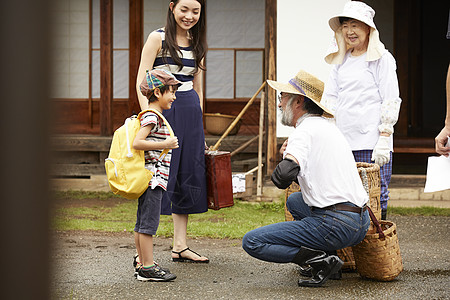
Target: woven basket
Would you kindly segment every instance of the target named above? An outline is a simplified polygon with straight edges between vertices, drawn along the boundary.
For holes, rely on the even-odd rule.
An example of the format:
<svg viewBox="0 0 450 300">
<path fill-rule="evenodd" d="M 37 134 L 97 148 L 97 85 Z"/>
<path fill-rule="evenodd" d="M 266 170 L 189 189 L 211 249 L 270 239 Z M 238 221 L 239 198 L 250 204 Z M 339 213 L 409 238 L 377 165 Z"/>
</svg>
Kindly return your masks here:
<svg viewBox="0 0 450 300">
<path fill-rule="evenodd" d="M 378 165 L 374 164 L 361 162 L 357 162 L 358 171 L 364 186 L 365 182 L 364 176 L 367 176 L 367 181 L 368 187 L 364 187 L 368 190 L 369 198 L 369 206 L 376 217 L 379 221 L 381 219 L 381 215 L 380 194 L 381 190 L 380 183 L 380 170 Z"/>
<path fill-rule="evenodd" d="M 356 268 L 361 277 L 382 281 L 391 281 L 397 277 L 403 270 L 402 258 L 401 258 L 396 226 L 393 222 L 387 221 L 379 221 L 381 228 L 385 236 L 380 239 L 380 235 L 375 228 L 370 229 L 362 242 L 357 245 L 352 247 L 356 265 Z"/>
<path fill-rule="evenodd" d="M 352 272 L 356 270 L 356 266 L 353 252 L 352 247 L 348 247 L 341 249 L 337 250 L 337 254 L 338 256 L 344 263 L 342 267 L 342 271 L 347 272 Z"/>
<path fill-rule="evenodd" d="M 212 135 L 222 135 L 228 128 L 234 120 L 235 120 L 236 116 L 229 115 L 217 113 L 204 113 L 205 127 L 208 133 Z M 231 130 L 228 135 L 236 135 L 240 128 L 242 118 L 236 124 Z"/>
<path fill-rule="evenodd" d="M 285 221 L 293 221 L 294 219 L 290 212 L 288 210 L 286 206 L 286 202 L 289 196 L 293 193 L 298 192 L 300 191 L 300 187 L 297 183 L 293 182 L 285 191 L 285 199 L 284 203 L 285 213 Z"/>
</svg>

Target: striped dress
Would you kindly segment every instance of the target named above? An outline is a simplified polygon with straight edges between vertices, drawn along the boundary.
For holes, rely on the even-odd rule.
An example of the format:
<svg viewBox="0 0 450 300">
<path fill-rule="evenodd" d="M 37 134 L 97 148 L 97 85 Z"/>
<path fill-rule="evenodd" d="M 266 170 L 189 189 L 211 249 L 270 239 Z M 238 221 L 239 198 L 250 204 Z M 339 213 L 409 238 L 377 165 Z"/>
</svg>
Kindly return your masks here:
<svg viewBox="0 0 450 300">
<path fill-rule="evenodd" d="M 182 58 L 183 68 L 180 70 L 171 57 L 163 58 L 162 51 L 156 55 L 153 69 L 163 69 L 171 72 L 179 81 L 183 82 L 176 93 L 176 98 L 172 105 L 171 109 L 163 111 L 163 114 L 171 126 L 179 143 L 179 148 L 172 150 L 172 157 L 170 167 L 170 174 L 166 192 L 164 192 L 161 209 L 161 214 L 169 215 L 173 213 L 178 214 L 190 214 L 206 212 L 208 210 L 207 203 L 206 170 L 205 172 L 205 141 L 202 116 L 203 116 L 199 97 L 197 93 L 193 88 L 193 84 L 195 65 L 194 55 L 192 51 L 191 47 L 180 47 Z M 157 32 L 161 35 L 162 43 L 165 44 L 165 36 L 164 29 L 158 29 Z"/>
<path fill-rule="evenodd" d="M 193 73 L 195 69 L 195 62 L 193 53 L 190 47 L 180 47 L 182 58 L 183 68 L 179 71 L 179 67 L 170 56 L 163 59 L 162 50 L 158 53 L 155 59 L 153 67 L 155 69 L 162 69 L 170 72 L 180 81 L 184 83 L 179 89 L 181 91 L 185 90 L 192 89 L 192 82 L 194 78 Z M 162 41 L 163 46 L 165 42 L 165 33 L 163 28 L 159 29 L 155 31 L 160 34 Z M 169 53 L 166 54 L 170 55 Z"/>
</svg>

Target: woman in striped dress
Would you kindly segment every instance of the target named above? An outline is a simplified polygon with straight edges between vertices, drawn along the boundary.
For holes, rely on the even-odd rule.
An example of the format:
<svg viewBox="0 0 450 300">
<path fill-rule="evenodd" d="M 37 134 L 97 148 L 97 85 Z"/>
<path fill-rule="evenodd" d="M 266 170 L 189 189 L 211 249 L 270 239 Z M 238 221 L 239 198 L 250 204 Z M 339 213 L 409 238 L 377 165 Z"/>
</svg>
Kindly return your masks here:
<svg viewBox="0 0 450 300">
<path fill-rule="evenodd" d="M 202 213 L 208 211 L 207 202 L 206 176 L 204 156 L 205 144 L 202 115 L 202 101 L 203 97 L 202 80 L 204 66 L 203 62 L 207 49 L 206 39 L 205 0 L 178 0 L 170 2 L 165 27 L 154 31 L 150 34 L 143 48 L 137 78 L 136 88 L 141 109 L 147 109 L 147 99 L 140 93 L 139 85 L 145 75 L 146 70 L 157 69 L 164 69 L 170 71 L 182 84 L 176 93 L 176 98 L 171 109 L 163 112 L 178 139 L 180 147 L 172 152 L 172 156 L 169 179 L 167 190 L 163 198 L 161 214 L 172 214 L 174 226 L 174 241 L 172 255 L 172 261 L 209 262 L 208 258 L 204 257 L 189 249 L 187 245 L 187 227 L 189 214 Z"/>
</svg>

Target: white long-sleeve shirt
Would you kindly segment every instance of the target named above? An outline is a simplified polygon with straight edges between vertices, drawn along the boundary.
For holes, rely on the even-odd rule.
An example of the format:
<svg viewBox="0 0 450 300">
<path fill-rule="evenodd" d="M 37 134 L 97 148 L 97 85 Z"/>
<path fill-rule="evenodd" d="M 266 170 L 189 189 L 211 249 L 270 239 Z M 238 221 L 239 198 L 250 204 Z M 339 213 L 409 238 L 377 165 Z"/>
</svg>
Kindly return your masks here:
<svg viewBox="0 0 450 300">
<path fill-rule="evenodd" d="M 334 66 L 327 81 L 321 103 L 333 111 L 335 116 L 337 126 L 345 136 L 352 150 L 373 150 L 381 132 L 393 133 L 393 127 L 398 119 L 401 102 L 396 71 L 396 63 L 394 57 L 386 50 L 379 60 L 366 62 L 366 54 L 355 57 L 351 55 L 350 51 L 346 53 L 343 63 Z M 391 136 L 390 146 L 393 151 L 392 134 Z"/>
</svg>

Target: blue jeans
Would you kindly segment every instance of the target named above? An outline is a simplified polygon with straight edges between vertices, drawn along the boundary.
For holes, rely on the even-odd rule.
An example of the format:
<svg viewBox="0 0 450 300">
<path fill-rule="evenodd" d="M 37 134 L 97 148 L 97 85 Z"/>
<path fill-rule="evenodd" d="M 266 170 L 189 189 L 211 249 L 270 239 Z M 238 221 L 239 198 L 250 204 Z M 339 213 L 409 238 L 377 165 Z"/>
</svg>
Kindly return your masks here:
<svg viewBox="0 0 450 300">
<path fill-rule="evenodd" d="M 286 263 L 291 262 L 302 246 L 331 253 L 339 249 L 355 245 L 363 240 L 369 227 L 370 221 L 369 215 L 367 210 L 361 213 L 350 212 L 346 211 L 334 211 L 314 208 L 313 211 L 303 200 L 302 193 L 298 192 L 290 195 L 286 204 L 288 209 L 293 216 L 295 220 L 291 221 L 276 223 L 258 228 L 246 233 L 243 239 L 243 249 L 250 255 L 256 258 L 269 262 Z M 344 203 L 348 205 L 356 206 L 348 202 Z"/>
</svg>

